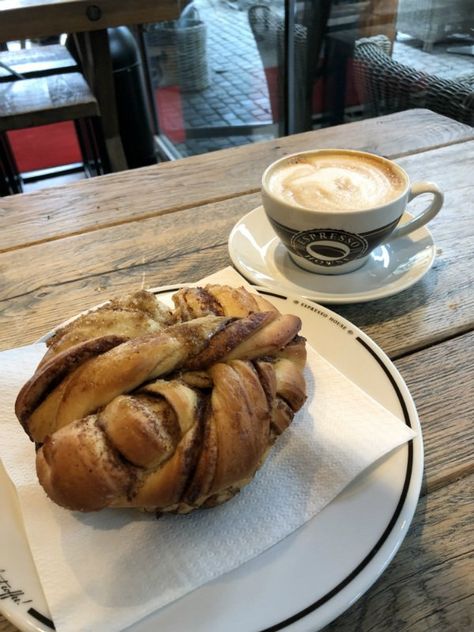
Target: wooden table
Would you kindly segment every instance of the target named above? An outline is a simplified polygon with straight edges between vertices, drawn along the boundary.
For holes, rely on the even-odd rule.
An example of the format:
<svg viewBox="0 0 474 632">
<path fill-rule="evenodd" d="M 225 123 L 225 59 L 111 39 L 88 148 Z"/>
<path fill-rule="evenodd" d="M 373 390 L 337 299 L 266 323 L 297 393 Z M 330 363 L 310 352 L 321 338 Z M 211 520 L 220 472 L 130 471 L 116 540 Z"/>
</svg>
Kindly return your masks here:
<svg viewBox="0 0 474 632">
<path fill-rule="evenodd" d="M 49 36 L 64 33 L 73 34 L 80 58 L 82 69 L 98 102 L 107 151 L 113 172 L 128 168 L 119 132 L 111 56 L 110 57 L 107 28 L 125 25 L 134 25 L 173 19 L 179 16 L 179 0 L 92 0 L 0 0 L 0 42 Z"/>
<path fill-rule="evenodd" d="M 402 113 L 199 156 L 0 200 L 0 344 L 3 349 L 32 342 L 60 321 L 111 296 L 134 289 L 196 280 L 229 264 L 227 241 L 230 229 L 239 218 L 259 203 L 259 177 L 265 166 L 278 157 L 298 150 L 335 146 L 364 149 L 395 158 L 415 180 L 428 177 L 437 182 L 446 195 L 445 207 L 430 225 L 438 249 L 434 268 L 418 284 L 396 296 L 368 303 L 333 308 L 368 333 L 393 359 L 415 399 L 423 429 L 425 452 L 425 478 L 417 512 L 404 543 L 385 573 L 356 604 L 326 629 L 341 631 L 457 631 L 473 629 L 472 485 L 474 480 L 472 369 L 474 362 L 472 267 L 473 255 L 474 129 L 423 109 Z M 0 632 L 11 632 L 16 628 L 0 617 Z"/>
</svg>

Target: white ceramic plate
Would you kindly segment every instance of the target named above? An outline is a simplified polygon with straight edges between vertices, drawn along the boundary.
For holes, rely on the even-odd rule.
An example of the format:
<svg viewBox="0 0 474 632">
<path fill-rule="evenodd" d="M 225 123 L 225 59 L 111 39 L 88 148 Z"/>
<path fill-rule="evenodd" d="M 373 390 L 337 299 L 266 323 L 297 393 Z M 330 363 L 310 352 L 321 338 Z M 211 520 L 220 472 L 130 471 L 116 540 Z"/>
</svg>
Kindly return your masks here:
<svg viewBox="0 0 474 632">
<path fill-rule="evenodd" d="M 274 232 L 265 214 L 263 207 L 259 206 L 239 220 L 231 231 L 229 238 L 229 254 L 234 264 L 241 274 L 256 285 L 264 286 L 280 292 L 294 293 L 325 304 L 336 304 L 364 302 L 387 297 L 405 290 L 421 279 L 431 267 L 435 256 L 435 247 L 431 234 L 427 228 L 423 227 L 407 236 L 377 247 L 363 267 L 351 273 L 339 275 L 325 275 L 310 273 L 297 266 L 290 258 L 284 246 Z M 411 217 L 410 213 L 405 213 L 402 222 Z"/>
<path fill-rule="evenodd" d="M 417 437 L 354 482 L 317 516 L 275 546 L 239 568 L 205 585 L 129 628 L 130 632 L 173 632 L 191 629 L 196 632 L 273 632 L 284 630 L 314 632 L 333 620 L 364 594 L 386 567 L 398 549 L 407 532 L 415 510 L 422 480 L 423 454 L 421 431 L 415 407 L 405 383 L 387 356 L 363 333 L 346 320 L 325 308 L 295 296 L 288 296 L 259 289 L 280 311 L 298 314 L 303 322 L 302 333 L 315 348 L 341 371 L 417 432 Z M 27 543 L 14 489 L 1 467 L 0 472 L 0 502 L 2 517 L 0 524 L 0 612 L 21 630 L 48 632 L 53 628 L 49 613 Z M 178 286 L 153 290 L 167 303 Z"/>
</svg>

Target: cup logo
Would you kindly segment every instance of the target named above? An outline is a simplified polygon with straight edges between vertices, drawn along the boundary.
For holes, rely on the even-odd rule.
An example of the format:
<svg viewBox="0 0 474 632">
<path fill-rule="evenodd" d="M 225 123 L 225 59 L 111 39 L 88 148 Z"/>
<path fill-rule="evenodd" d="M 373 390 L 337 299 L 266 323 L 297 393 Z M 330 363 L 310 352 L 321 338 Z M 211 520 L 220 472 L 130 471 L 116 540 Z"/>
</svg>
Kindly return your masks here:
<svg viewBox="0 0 474 632">
<path fill-rule="evenodd" d="M 318 265 L 327 267 L 338 266 L 364 256 L 368 251 L 369 243 L 363 236 L 345 231 L 336 229 L 314 229 L 310 230 L 302 231 L 292 235 L 290 245 L 292 250 L 296 254 L 313 263 Z"/>
</svg>

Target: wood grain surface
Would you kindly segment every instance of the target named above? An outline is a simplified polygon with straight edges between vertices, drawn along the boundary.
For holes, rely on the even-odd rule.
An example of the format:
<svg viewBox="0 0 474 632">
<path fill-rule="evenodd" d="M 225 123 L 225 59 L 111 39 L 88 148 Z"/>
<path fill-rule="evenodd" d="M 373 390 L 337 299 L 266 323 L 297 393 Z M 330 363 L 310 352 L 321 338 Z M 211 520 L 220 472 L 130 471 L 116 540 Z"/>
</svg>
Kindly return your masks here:
<svg viewBox="0 0 474 632">
<path fill-rule="evenodd" d="M 34 38 L 58 34 L 97 30 L 121 25 L 146 23 L 177 18 L 179 14 L 179 0 L 136 0 L 132 2 L 121 0 L 57 0 L 1 0 L 0 5 L 0 41 L 5 42 L 20 39 Z"/>
<path fill-rule="evenodd" d="M 117 174 L 112 174 L 62 187 L 47 189 L 30 194 L 0 199 L 0 251 L 20 245 L 94 230 L 98 227 L 116 225 L 192 207 L 201 204 L 228 199 L 259 191 L 261 174 L 273 160 L 293 152 L 335 146 L 369 151 L 392 158 L 474 139 L 474 130 L 468 126 L 437 115 L 427 110 L 415 110 L 364 121 L 323 129 L 265 142 L 220 151 Z M 15 216 L 15 224 L 10 220 Z"/>
<path fill-rule="evenodd" d="M 422 494 L 430 493 L 464 476 L 474 474 L 474 434 L 472 430 L 472 422 L 474 418 L 474 382 L 472 378 L 474 363 L 474 331 L 447 341 L 441 345 L 435 345 L 405 357 L 395 362 L 413 397 L 421 423 L 425 453 L 425 476 Z"/>
<path fill-rule="evenodd" d="M 259 193 L 234 197 L 180 211 L 133 221 L 32 245 L 26 248 L 39 273 L 32 275 L 30 267 L 24 265 L 25 248 L 16 248 L 0 254 L 0 320 L 9 345 L 31 342 L 61 321 L 115 293 L 170 283 L 194 281 L 230 263 L 227 251 L 228 235 L 236 221 L 259 203 Z M 446 195 L 445 207 L 429 225 L 437 246 L 437 256 L 432 270 L 416 285 L 396 296 L 362 305 L 332 306 L 336 311 L 364 330 L 393 358 L 402 356 L 410 351 L 472 328 L 474 316 L 474 296 L 471 288 L 473 244 L 464 238 L 472 229 L 471 204 L 474 194 L 474 182 L 467 180 L 464 171 L 474 168 L 474 142 L 470 141 L 414 155 L 398 160 L 415 180 L 428 176 L 437 182 Z M 23 327 L 18 331 L 18 313 L 27 310 L 29 315 L 28 340 Z M 36 232 L 26 218 L 18 230 Z M 61 297 L 66 293 L 73 298 L 73 305 L 66 307 Z M 33 221 L 37 220 L 34 210 L 30 209 Z"/>
<path fill-rule="evenodd" d="M 210 154 L 30 194 L 0 199 L 0 350 L 32 342 L 65 319 L 112 296 L 140 288 L 194 281 L 230 264 L 227 246 L 229 232 L 237 220 L 259 204 L 259 178 L 264 167 L 277 157 L 303 149 L 335 145 L 362 148 L 395 158 L 414 180 L 434 180 L 445 193 L 445 203 L 441 212 L 430 224 L 437 252 L 432 270 L 413 287 L 393 297 L 362 304 L 329 306 L 365 331 L 394 360 L 414 399 L 421 421 L 425 453 L 425 475 L 421 497 L 413 524 L 399 552 L 382 577 L 355 605 L 329 626 L 327 630 L 374 632 L 470 630 L 473 626 L 472 572 L 472 487 L 474 470 L 472 420 L 474 416 L 472 369 L 474 362 L 474 293 L 472 289 L 473 232 L 472 203 L 474 196 L 474 138 L 473 129 L 422 109 Z M 0 616 L 0 632 L 12 632 L 16 629 Z M 427 202 L 419 199 L 414 206 L 415 212 Z"/>
<path fill-rule="evenodd" d="M 474 625 L 473 590 L 472 579 L 474 571 L 472 508 L 474 477 L 472 476 L 446 486 L 420 499 L 412 525 L 398 553 L 386 571 L 361 600 L 326 628 L 326 632 L 378 632 L 382 630 L 420 632 L 468 632 Z"/>
<path fill-rule="evenodd" d="M 71 71 L 77 68 L 77 64 L 64 45 L 54 44 L 10 51 L 9 50 L 0 52 L 0 61 L 8 67 L 25 77 L 29 77 L 41 74 L 54 74 L 58 72 Z M 0 65 L 0 83 L 2 80 L 11 81 L 12 77 L 11 73 L 5 68 Z"/>
<path fill-rule="evenodd" d="M 43 77 L 31 78 L 19 81 L 13 81 L 6 83 L 0 83 L 0 131 L 9 131 L 64 121 L 95 116 L 99 116 L 99 108 L 96 100 L 82 74 L 71 72 Z"/>
</svg>

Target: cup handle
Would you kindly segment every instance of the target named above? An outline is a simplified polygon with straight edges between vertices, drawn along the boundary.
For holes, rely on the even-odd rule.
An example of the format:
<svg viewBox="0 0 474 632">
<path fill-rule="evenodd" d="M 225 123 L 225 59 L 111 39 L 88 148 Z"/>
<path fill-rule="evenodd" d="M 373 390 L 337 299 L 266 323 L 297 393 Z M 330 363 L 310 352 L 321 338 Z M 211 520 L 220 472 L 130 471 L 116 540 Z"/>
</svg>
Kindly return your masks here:
<svg viewBox="0 0 474 632">
<path fill-rule="evenodd" d="M 416 230 L 434 218 L 436 214 L 440 211 L 444 201 L 444 195 L 433 182 L 416 182 L 412 184 L 409 194 L 408 203 L 417 196 L 426 193 L 433 193 L 433 200 L 425 210 L 408 222 L 400 226 L 396 227 L 394 231 L 390 234 L 389 240 L 404 236 Z"/>
</svg>

